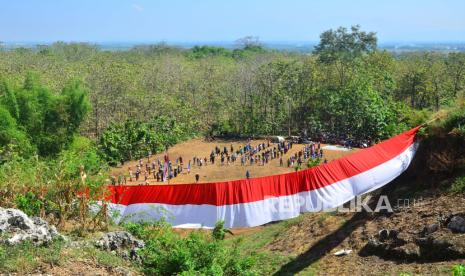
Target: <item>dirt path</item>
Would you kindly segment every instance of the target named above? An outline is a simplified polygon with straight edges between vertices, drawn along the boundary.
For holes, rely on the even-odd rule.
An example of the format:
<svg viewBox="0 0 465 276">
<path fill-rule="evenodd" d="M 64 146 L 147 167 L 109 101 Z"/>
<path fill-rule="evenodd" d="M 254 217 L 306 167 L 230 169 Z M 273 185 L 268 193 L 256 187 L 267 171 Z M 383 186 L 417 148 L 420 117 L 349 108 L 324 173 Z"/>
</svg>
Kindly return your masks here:
<svg viewBox="0 0 465 276">
<path fill-rule="evenodd" d="M 169 157 L 172 162 L 178 157 L 182 157 L 184 161 L 184 169 L 182 173 L 176 177 L 170 180 L 170 184 L 187 183 L 195 183 L 195 174 L 200 174 L 200 183 L 219 181 L 240 179 L 244 178 L 248 169 L 252 178 L 256 177 L 287 173 L 295 170 L 287 167 L 286 161 L 289 157 L 302 149 L 305 145 L 297 144 L 283 157 L 284 165 L 282 168 L 279 164 L 279 159 L 272 160 L 267 164 L 263 166 L 257 164 L 251 165 L 241 166 L 239 158 L 234 164 L 221 166 L 218 161 L 213 164 L 209 163 L 205 166 L 200 167 L 196 166 L 192 166 L 190 174 L 187 173 L 187 164 L 194 156 L 209 159 L 210 152 L 218 145 L 222 150 L 225 146 L 229 149 L 232 144 L 235 150 L 246 144 L 246 140 L 217 140 L 212 142 L 208 142 L 202 139 L 194 139 L 175 145 L 168 150 Z M 130 167 L 134 173 L 138 160 L 128 162 L 122 167 L 113 168 L 112 174 L 117 178 L 121 174 L 127 174 Z M 324 157 L 329 161 L 348 155 L 354 151 L 324 150 Z M 165 184 L 155 180 L 152 174 L 148 180 L 150 184 Z M 155 159 L 159 158 L 163 160 L 163 153 L 150 156 L 150 162 Z M 252 140 L 251 143 L 254 146 L 267 141 L 263 140 Z M 144 179 L 142 175 L 138 182 L 126 183 L 135 185 L 144 183 Z M 144 165 L 148 158 L 144 158 Z M 274 144 L 270 144 L 272 148 Z"/>
</svg>

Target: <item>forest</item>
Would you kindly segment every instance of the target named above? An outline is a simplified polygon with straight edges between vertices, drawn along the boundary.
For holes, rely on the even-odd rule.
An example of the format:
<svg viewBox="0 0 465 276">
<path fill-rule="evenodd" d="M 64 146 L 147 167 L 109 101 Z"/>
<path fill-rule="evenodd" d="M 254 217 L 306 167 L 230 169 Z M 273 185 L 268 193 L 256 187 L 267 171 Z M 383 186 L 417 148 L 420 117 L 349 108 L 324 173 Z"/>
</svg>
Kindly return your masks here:
<svg viewBox="0 0 465 276">
<path fill-rule="evenodd" d="M 127 51 L 103 51 L 93 44 L 57 42 L 51 45 L 38 45 L 34 48 L 0 49 L 0 154 L 2 186 L 24 173 L 34 187 L 44 175 L 34 176 L 33 169 L 26 173 L 27 164 L 54 163 L 46 166 L 52 175 L 59 175 L 75 183 L 80 171 L 90 172 L 87 181 L 106 167 L 161 151 L 174 144 L 195 136 L 236 135 L 248 136 L 261 135 L 306 135 L 313 139 L 323 137 L 328 141 L 351 140 L 356 145 L 362 142 L 373 143 L 415 126 L 426 122 L 431 114 L 441 109 L 453 107 L 463 101 L 465 85 L 465 53 L 412 52 L 397 55 L 377 49 L 376 33 L 362 31 L 360 26 L 324 31 L 320 36 L 320 42 L 311 54 L 280 51 L 265 48 L 256 37 L 246 37 L 238 40 L 236 49 L 207 46 L 197 46 L 190 49 L 178 48 L 163 44 L 137 46 Z M 71 158 L 76 158 L 74 167 L 65 165 Z M 29 190 L 28 181 L 21 180 L 21 186 Z M 22 174 L 8 170 L 23 170 Z M 64 168 L 68 173 L 56 173 Z"/>
<path fill-rule="evenodd" d="M 443 110 L 454 110 L 445 125 L 448 130 L 465 134 L 465 113 L 463 107 L 465 92 L 465 53 L 412 52 L 397 54 L 377 49 L 376 33 L 363 31 L 359 26 L 323 31 L 319 43 L 311 54 L 266 49 L 255 36 L 239 39 L 235 50 L 206 45 L 185 49 L 164 44 L 140 45 L 126 51 L 106 51 L 93 44 L 56 42 L 31 48 L 0 49 L 0 206 L 19 208 L 28 215 L 44 217 L 55 214 L 55 224 L 62 230 L 70 220 L 79 235 L 98 229 L 107 229 L 112 224 L 104 212 L 91 213 L 88 206 L 104 197 L 109 176 L 109 167 L 165 150 L 169 146 L 193 137 L 285 135 L 305 135 L 311 138 L 334 142 L 351 140 L 354 145 L 375 143 L 428 121 L 434 113 Z M 170 249 L 176 245 L 176 253 L 191 265 L 186 271 L 205 271 L 224 270 L 229 275 L 240 274 L 253 266 L 252 256 L 241 260 L 236 247 L 231 252 L 218 243 L 210 243 L 197 234 L 184 239 L 173 234 L 162 221 L 160 232 L 141 232 L 144 226 L 126 225 L 140 236 L 151 236 L 145 262 L 145 272 L 163 274 L 178 273 L 180 258 Z M 195 264 L 197 254 L 206 250 L 210 259 Z M 151 254 L 162 247 L 162 255 Z M 0 247 L 0 260 L 6 256 Z M 222 255 L 220 264 L 214 263 Z"/>
</svg>

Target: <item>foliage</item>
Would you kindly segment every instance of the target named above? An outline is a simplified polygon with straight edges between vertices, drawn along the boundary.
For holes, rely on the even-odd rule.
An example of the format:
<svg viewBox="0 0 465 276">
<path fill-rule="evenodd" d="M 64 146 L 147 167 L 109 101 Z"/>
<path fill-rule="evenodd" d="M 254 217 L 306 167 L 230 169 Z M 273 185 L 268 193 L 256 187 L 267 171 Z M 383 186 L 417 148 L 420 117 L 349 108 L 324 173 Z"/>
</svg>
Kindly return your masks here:
<svg viewBox="0 0 465 276">
<path fill-rule="evenodd" d="M 450 192 L 457 194 L 461 194 L 465 193 L 465 176 L 460 176 L 462 177 L 457 177 L 454 181 L 449 189 Z"/>
<path fill-rule="evenodd" d="M 31 144 L 26 134 L 17 126 L 16 121 L 6 109 L 0 106 L 0 121 L 2 122 L 0 125 L 0 164 L 11 159 L 13 155 L 17 154 L 23 156 L 30 156 L 34 153 L 34 148 Z"/>
<path fill-rule="evenodd" d="M 106 159 L 111 164 L 116 164 L 120 162 L 145 157 L 150 153 L 154 153 L 162 151 L 175 144 L 194 135 L 194 130 L 185 125 L 165 116 L 161 116 L 154 119 L 150 123 L 145 123 L 129 120 L 121 124 L 113 124 L 108 127 L 102 135 L 100 142 L 100 149 Z"/>
<path fill-rule="evenodd" d="M 430 53 L 418 52 L 394 54 L 376 49 L 376 35 L 355 25 L 350 30 L 343 28 L 324 32 L 316 49 L 311 55 L 268 50 L 254 37 L 240 38 L 235 49 L 206 46 L 184 49 L 163 44 L 137 46 L 128 51 L 102 51 L 96 45 L 58 42 L 50 46 L 0 51 L 0 205 L 5 206 L 18 206 L 31 213 L 38 213 L 58 212 L 63 219 L 78 219 L 82 226 L 94 223 L 95 214 L 86 213 L 86 205 L 103 196 L 107 162 L 112 165 L 162 151 L 167 147 L 199 134 L 218 135 L 236 134 L 255 135 L 295 135 L 306 133 L 312 138 L 324 138 L 336 142 L 343 140 L 377 141 L 427 121 L 434 110 L 452 106 L 457 99 L 463 99 L 465 84 L 465 53 Z M 444 121 L 445 128 L 459 135 L 464 134 L 463 108 Z M 81 196 L 89 192 L 88 201 Z"/>
<path fill-rule="evenodd" d="M 465 276 L 465 265 L 459 264 L 455 265 L 454 265 L 452 269 L 452 275 L 455 276 Z"/>
<path fill-rule="evenodd" d="M 29 216 L 38 216 L 40 213 L 40 211 L 43 206 L 43 202 L 39 199 L 37 197 L 35 194 L 29 191 L 30 192 L 25 193 L 24 195 L 22 194 L 17 195 L 15 199 L 15 204 L 17 208 L 21 210 Z"/>
<path fill-rule="evenodd" d="M 151 227 L 153 227 L 158 225 L 161 227 L 165 225 L 161 222 L 158 222 L 154 224 L 149 223 L 145 222 L 139 222 L 135 223 L 131 222 L 126 222 L 123 226 L 127 231 L 133 235 L 138 238 L 145 238 L 149 235 L 147 231 Z"/>
<path fill-rule="evenodd" d="M 76 137 L 69 148 L 61 152 L 56 159 L 41 160 L 36 157 L 23 158 L 16 157 L 0 166 L 0 205 L 4 207 L 17 207 L 29 214 L 38 215 L 49 213 L 59 213 L 59 225 L 67 219 L 76 219 L 81 223 L 81 227 L 86 227 L 89 221 L 88 206 L 84 208 L 83 204 L 90 204 L 91 200 L 100 199 L 105 191 L 105 169 L 94 145 L 86 138 Z M 89 195 L 85 198 L 81 196 L 84 190 Z M 83 179 L 81 172 L 87 175 Z"/>
<path fill-rule="evenodd" d="M 212 237 L 216 240 L 224 240 L 227 233 L 231 234 L 232 236 L 232 232 L 224 227 L 224 221 L 218 221 L 215 225 L 215 226 L 212 232 Z"/>
<path fill-rule="evenodd" d="M 71 142 L 73 137 L 77 132 L 81 123 L 90 109 L 90 104 L 87 98 L 86 92 L 79 82 L 74 81 L 66 85 L 63 89 L 61 95 L 55 95 L 48 89 L 40 84 L 37 76 L 33 74 L 28 74 L 22 89 L 12 90 L 5 82 L 0 90 L 4 97 L 3 101 L 0 104 L 0 115 L 2 120 L 7 123 L 0 128 L 0 147 L 5 148 L 10 145 L 14 145 L 18 148 L 17 152 L 23 156 L 30 156 L 32 151 L 36 148 L 39 155 L 44 156 L 53 156 L 57 154 Z M 33 144 L 32 148 L 29 144 Z"/>
<path fill-rule="evenodd" d="M 145 223 L 139 224 L 129 223 L 125 225 L 125 228 L 137 237 L 142 239 L 146 242 L 146 246 L 139 252 L 142 258 L 143 271 L 147 274 L 154 275 L 191 275 L 195 274 L 206 275 L 252 275 L 256 274 L 254 269 L 255 259 L 254 255 L 246 257 L 239 255 L 237 246 L 227 247 L 221 239 L 212 239 L 207 233 L 200 231 L 195 231 L 183 237 L 174 231 L 169 224 L 163 221 L 158 221 L 153 223 Z"/>
<path fill-rule="evenodd" d="M 428 121 L 428 120 L 431 116 L 431 111 L 430 111 L 426 109 L 422 109 L 420 110 L 408 110 L 407 114 L 405 114 L 405 119 L 406 121 L 409 126 L 417 126 L 423 124 Z"/>
<path fill-rule="evenodd" d="M 281 135 L 307 133 L 312 137 L 330 133 L 339 133 L 337 139 L 363 137 L 381 139 L 426 121 L 431 112 L 450 105 L 465 93 L 465 53 L 393 53 L 376 50 L 376 35 L 356 26 L 347 29 L 340 28 L 322 33 L 319 45 L 311 55 L 265 50 L 256 37 L 246 37 L 239 40 L 235 49 L 207 46 L 200 46 L 184 49 L 163 44 L 137 46 L 128 51 L 105 52 L 94 45 L 79 43 L 60 43 L 31 50 L 0 51 L 0 73 L 5 81 L 0 81 L 0 103 L 16 121 L 18 131 L 35 133 L 29 137 L 33 152 L 36 147 L 40 154 L 56 154 L 71 141 L 65 138 L 78 124 L 66 120 L 67 109 L 55 110 L 57 106 L 73 106 L 74 111 L 69 118 L 81 121 L 80 132 L 89 137 L 99 139 L 111 124 L 124 124 L 128 120 L 146 124 L 163 115 L 173 121 L 190 135 L 201 133 L 214 134 Z M 46 111 L 60 120 L 44 130 L 43 112 L 34 112 L 29 125 L 20 117 L 24 108 Z M 64 97 L 68 90 L 87 91 L 92 110 L 85 104 L 79 104 L 82 93 L 66 97 L 77 105 L 55 99 Z M 28 100 L 29 106 L 24 106 L 24 91 L 35 90 L 30 94 L 42 95 L 44 105 Z M 120 157 L 110 149 L 107 158 L 120 163 Z M 31 74 L 25 77 L 31 69 L 40 73 L 40 81 Z M 74 82 L 75 78 L 83 81 L 77 88 Z M 80 110 L 87 115 L 87 119 L 81 119 Z M 366 110 L 370 111 L 365 118 L 361 117 Z M 362 133 L 364 127 L 368 128 L 367 133 Z M 23 148 L 12 142 L 13 147 Z"/>
<path fill-rule="evenodd" d="M 65 246 L 65 242 L 61 240 L 55 240 L 47 245 L 41 246 L 37 246 L 27 242 L 12 246 L 0 245 L 0 271 L 3 273 L 23 275 L 36 274 L 38 270 L 42 271 L 48 267 L 75 265 L 76 262 L 80 263 L 85 259 L 89 266 L 95 263 L 95 267 L 103 267 L 110 270 L 119 267 L 123 267 L 132 269 L 132 264 L 115 255 L 110 252 L 99 250 L 92 245 L 88 246 L 71 247 Z"/>
<path fill-rule="evenodd" d="M 449 132 L 453 132 L 464 137 L 465 139 L 465 107 L 458 108 L 460 109 L 454 110 L 450 115 L 449 113 L 447 117 L 442 124 L 443 127 L 445 131 Z"/>
<path fill-rule="evenodd" d="M 58 240 L 52 242 L 50 245 L 37 247 L 28 242 L 25 242 L 18 245 L 12 246 L 0 245 L 0 271 L 5 272 L 23 274 L 23 275 L 35 272 L 41 265 L 45 265 L 54 266 L 60 264 L 62 260 L 61 253 L 63 246 L 63 242 Z"/>
<path fill-rule="evenodd" d="M 340 27 L 336 30 L 330 30 L 323 32 L 320 36 L 320 43 L 315 48 L 315 52 L 323 62 L 333 62 L 337 60 L 352 60 L 367 52 L 374 51 L 377 46 L 377 39 L 375 33 L 371 32 L 367 33 L 360 30 L 360 26 L 356 25 L 351 27 L 351 32 L 349 33 L 346 28 Z"/>
<path fill-rule="evenodd" d="M 307 163 L 307 168 L 311 168 L 317 166 L 321 163 L 321 159 L 319 158 L 310 158 Z"/>
<path fill-rule="evenodd" d="M 232 56 L 232 52 L 226 49 L 221 47 L 209 46 L 194 46 L 190 52 L 190 56 L 197 59 L 202 58 L 204 58 L 212 56 L 219 56 L 230 57 Z"/>
</svg>

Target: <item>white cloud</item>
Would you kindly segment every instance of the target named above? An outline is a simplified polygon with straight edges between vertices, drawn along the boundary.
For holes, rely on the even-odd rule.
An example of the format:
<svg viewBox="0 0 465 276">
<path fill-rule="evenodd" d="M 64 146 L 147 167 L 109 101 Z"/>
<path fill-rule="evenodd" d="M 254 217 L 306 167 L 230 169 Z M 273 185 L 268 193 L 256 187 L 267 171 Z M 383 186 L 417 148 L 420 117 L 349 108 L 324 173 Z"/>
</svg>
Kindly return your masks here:
<svg viewBox="0 0 465 276">
<path fill-rule="evenodd" d="M 144 9 L 141 5 L 137 4 L 133 4 L 132 7 L 138 12 L 142 12 Z"/>
</svg>

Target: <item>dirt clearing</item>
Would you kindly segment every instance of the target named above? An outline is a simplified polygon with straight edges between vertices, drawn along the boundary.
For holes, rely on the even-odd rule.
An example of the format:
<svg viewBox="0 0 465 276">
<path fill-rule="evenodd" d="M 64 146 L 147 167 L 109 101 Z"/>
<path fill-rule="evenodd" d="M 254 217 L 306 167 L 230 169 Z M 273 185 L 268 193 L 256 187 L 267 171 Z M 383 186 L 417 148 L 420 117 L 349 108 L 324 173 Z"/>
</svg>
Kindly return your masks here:
<svg viewBox="0 0 465 276">
<path fill-rule="evenodd" d="M 225 146 L 229 152 L 231 144 L 235 150 L 246 145 L 248 140 L 217 140 L 210 142 L 203 139 L 193 139 L 176 145 L 168 149 L 168 153 L 170 160 L 174 163 L 177 157 L 182 157 L 184 165 L 182 173 L 169 181 L 170 184 L 191 183 L 195 183 L 195 174 L 200 174 L 200 183 L 230 180 L 242 179 L 246 177 L 246 170 L 250 172 L 251 178 L 292 172 L 296 169 L 292 167 L 287 167 L 287 159 L 305 147 L 303 144 L 296 144 L 284 155 L 283 160 L 284 166 L 280 166 L 280 162 L 279 158 L 272 160 L 263 166 L 258 164 L 251 165 L 248 161 L 246 166 L 242 166 L 239 158 L 235 163 L 222 166 L 217 157 L 214 165 L 209 162 L 203 166 L 192 165 L 190 173 L 187 173 L 187 168 L 188 160 L 192 160 L 195 157 L 209 159 L 211 151 L 217 146 L 222 150 Z M 127 175 L 130 167 L 134 173 L 139 162 L 135 160 L 126 163 L 122 166 L 113 169 L 112 175 L 118 178 L 119 174 Z M 323 159 L 330 161 L 350 154 L 356 150 L 343 151 L 337 150 L 324 150 L 324 155 Z M 164 153 L 159 153 L 150 157 L 150 162 L 158 159 L 163 160 Z M 149 184 L 168 184 L 161 182 L 157 182 L 152 173 L 148 179 Z M 144 178 L 142 173 L 139 181 L 129 182 L 129 177 L 126 184 L 144 184 Z M 261 143 L 267 144 L 267 140 L 252 140 L 250 145 L 255 146 Z M 148 158 L 143 158 L 144 166 Z M 270 143 L 271 148 L 278 145 Z"/>
</svg>

